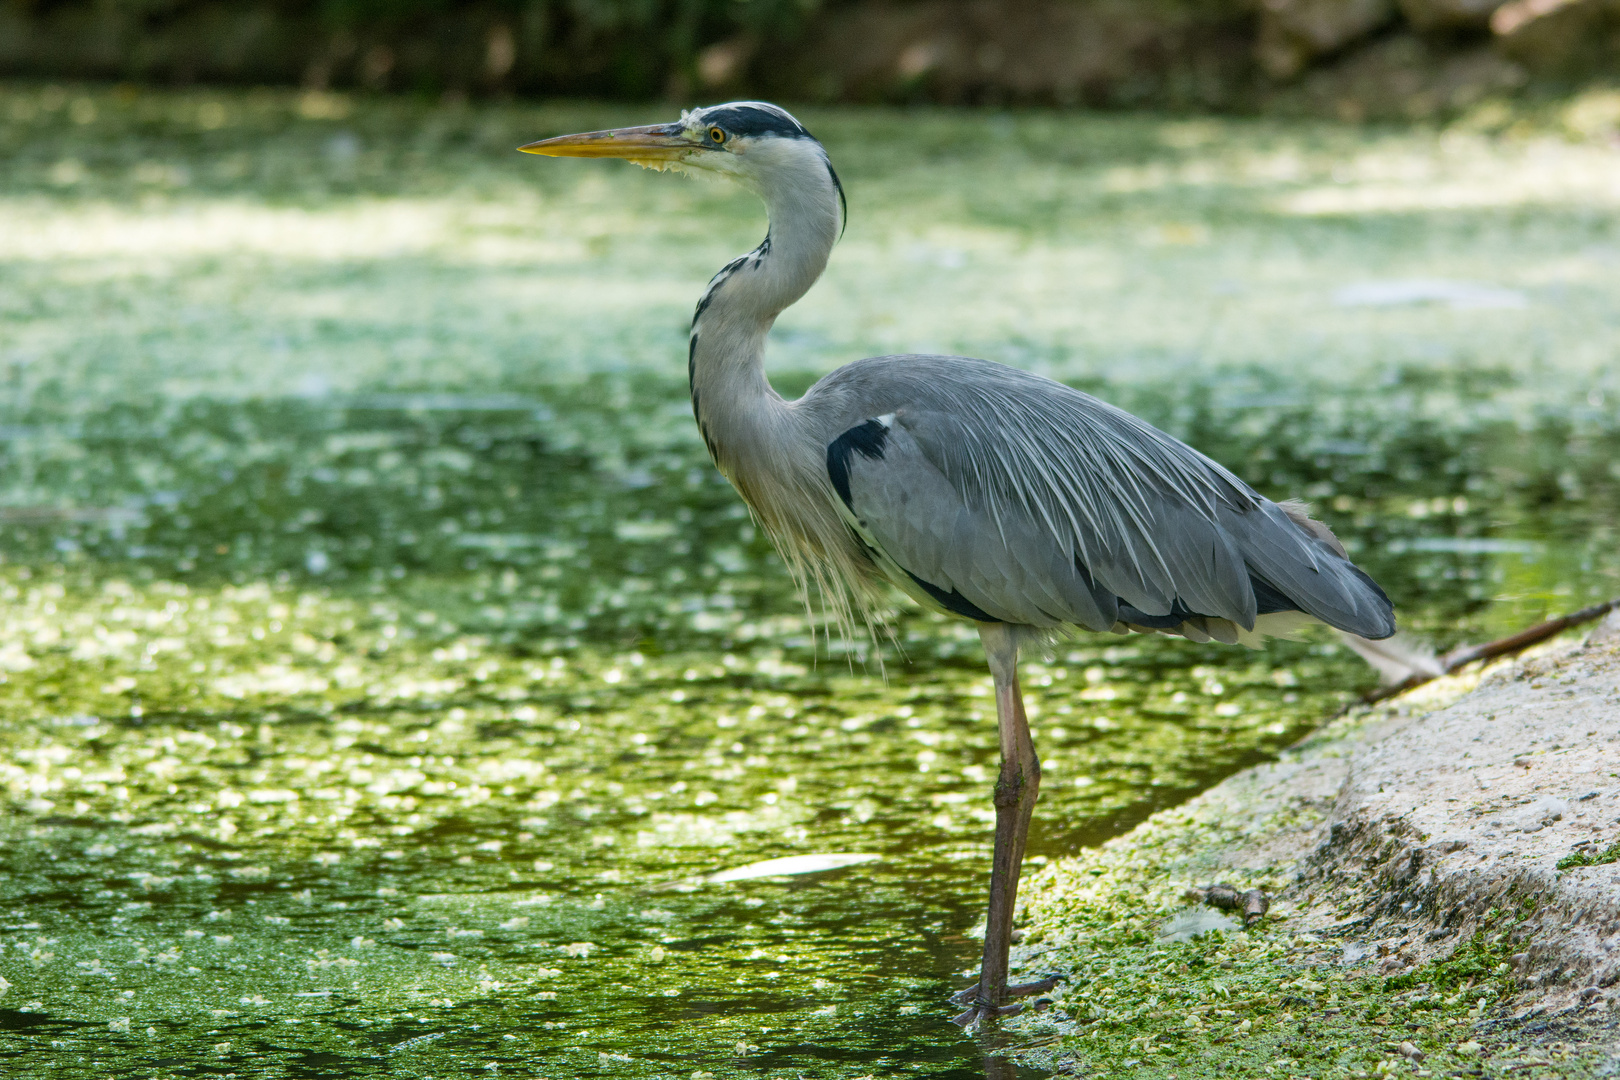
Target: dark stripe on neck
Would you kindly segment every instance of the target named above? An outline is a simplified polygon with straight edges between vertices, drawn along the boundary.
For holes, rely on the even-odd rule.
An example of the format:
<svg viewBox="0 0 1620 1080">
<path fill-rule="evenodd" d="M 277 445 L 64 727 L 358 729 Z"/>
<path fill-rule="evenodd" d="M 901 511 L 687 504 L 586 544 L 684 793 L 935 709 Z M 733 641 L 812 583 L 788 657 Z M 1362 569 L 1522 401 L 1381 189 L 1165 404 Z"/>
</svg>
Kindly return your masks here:
<svg viewBox="0 0 1620 1080">
<path fill-rule="evenodd" d="M 711 279 L 694 312 L 693 321 L 694 326 L 699 318 L 705 313 L 713 301 L 719 288 L 728 278 L 745 264 L 756 253 L 751 253 L 737 257 L 720 269 Z M 768 250 L 769 233 L 765 243 L 760 245 Z"/>
</svg>

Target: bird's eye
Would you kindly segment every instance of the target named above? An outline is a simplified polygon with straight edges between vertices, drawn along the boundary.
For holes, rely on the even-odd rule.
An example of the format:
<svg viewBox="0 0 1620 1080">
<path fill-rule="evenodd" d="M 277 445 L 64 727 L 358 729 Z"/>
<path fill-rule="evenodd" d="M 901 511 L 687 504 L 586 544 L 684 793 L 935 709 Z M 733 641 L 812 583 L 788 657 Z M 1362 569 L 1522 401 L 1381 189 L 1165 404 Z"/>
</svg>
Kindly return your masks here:
<svg viewBox="0 0 1620 1080">
<path fill-rule="evenodd" d="M 721 129 L 717 127 L 711 127 L 708 133 L 711 140 L 717 145 L 724 144 L 727 138 L 726 133 Z"/>
</svg>

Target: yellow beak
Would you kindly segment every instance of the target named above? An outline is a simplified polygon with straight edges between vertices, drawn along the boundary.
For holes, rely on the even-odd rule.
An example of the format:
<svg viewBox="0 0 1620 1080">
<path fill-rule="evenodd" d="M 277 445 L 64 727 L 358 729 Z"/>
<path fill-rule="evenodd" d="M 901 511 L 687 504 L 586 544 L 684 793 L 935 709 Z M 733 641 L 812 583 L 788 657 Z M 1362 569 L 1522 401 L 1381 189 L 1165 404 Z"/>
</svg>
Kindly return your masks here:
<svg viewBox="0 0 1620 1080">
<path fill-rule="evenodd" d="M 662 168 L 685 157 L 688 152 L 701 148 L 702 144 L 689 137 L 680 123 L 616 129 L 562 136 L 529 143 L 518 148 L 521 152 L 557 157 L 600 158 L 622 158 L 648 167 Z"/>
</svg>

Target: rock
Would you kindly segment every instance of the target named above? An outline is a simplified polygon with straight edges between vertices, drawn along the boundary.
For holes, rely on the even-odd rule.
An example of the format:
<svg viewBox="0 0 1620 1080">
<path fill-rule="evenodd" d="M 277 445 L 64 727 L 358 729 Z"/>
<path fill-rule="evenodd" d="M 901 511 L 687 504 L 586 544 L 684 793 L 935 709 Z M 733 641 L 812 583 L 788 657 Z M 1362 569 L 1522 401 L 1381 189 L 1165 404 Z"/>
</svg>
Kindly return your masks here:
<svg viewBox="0 0 1620 1080">
<path fill-rule="evenodd" d="M 1543 797 L 1524 809 L 1518 819 L 1520 828 L 1526 832 L 1533 832 L 1552 825 L 1563 818 L 1568 811 L 1568 803 L 1562 799 L 1551 797 Z"/>
<path fill-rule="evenodd" d="M 1620 29 L 1620 0 L 1512 0 L 1494 11 L 1489 24 L 1501 52 L 1537 74 L 1558 77 L 1575 77 L 1604 70 L 1620 57 L 1615 35 Z"/>
<path fill-rule="evenodd" d="M 1620 861 L 1559 870 L 1575 841 L 1597 832 L 1609 844 L 1620 807 L 1620 790 L 1593 774 L 1609 772 L 1620 709 L 1620 649 L 1561 641 L 1523 659 L 1496 661 L 1483 671 L 1448 677 L 1381 707 L 1342 718 L 1269 765 L 1238 774 L 1174 811 L 1158 815 L 1105 848 L 1122 866 L 1150 862 L 1164 886 L 1190 879 L 1222 883 L 1193 891 L 1199 901 L 1238 912 L 1245 894 L 1229 882 L 1275 881 L 1276 902 L 1290 904 L 1289 931 L 1341 943 L 1343 966 L 1369 966 L 1385 975 L 1423 971 L 1478 934 L 1499 934 L 1511 988 L 1491 1004 L 1492 1012 L 1620 1009 L 1620 996 L 1583 992 L 1620 982 L 1614 935 L 1620 927 Z M 1212 846 L 1203 822 L 1276 822 Z M 1091 876 L 1060 861 L 1051 882 L 1090 882 Z M 1515 757 L 1532 741 L 1543 748 L 1532 769 L 1513 768 Z"/>
<path fill-rule="evenodd" d="M 1234 886 L 1226 883 L 1217 883 L 1201 889 L 1188 890 L 1188 898 L 1224 910 L 1238 910 L 1242 893 Z"/>
<path fill-rule="evenodd" d="M 1491 95 L 1516 90 L 1527 80 L 1524 70 L 1488 45 L 1471 46 L 1458 51 L 1410 33 L 1395 33 L 1376 40 L 1310 73 L 1290 87 L 1273 91 L 1272 109 L 1309 115 L 1337 114 L 1342 120 L 1419 120 L 1464 111 Z M 1495 294 L 1455 293 L 1426 297 L 1427 302 L 1440 302 L 1460 306 L 1483 303 L 1510 306 L 1522 299 L 1502 290 Z M 1387 302 L 1400 299 L 1392 294 Z"/>
<path fill-rule="evenodd" d="M 1415 29 L 1424 32 L 1459 29 L 1485 29 L 1488 25 L 1492 14 L 1504 0 L 1398 0 L 1401 12 Z"/>
<path fill-rule="evenodd" d="M 758 40 L 752 35 L 744 34 L 711 45 L 698 52 L 694 65 L 700 82 L 706 90 L 734 87 L 740 83 L 758 49 Z"/>
<path fill-rule="evenodd" d="M 1415 1063 L 1421 1063 L 1427 1056 L 1410 1041 L 1402 1041 L 1398 1047 L 1398 1052 L 1405 1058 Z"/>
<path fill-rule="evenodd" d="M 1616 609 L 1609 614 L 1588 636 L 1585 643 L 1588 647 L 1620 643 L 1620 609 Z M 1587 126 L 1576 123 L 1577 128 Z M 1592 127 L 1600 127 L 1605 125 L 1597 124 Z"/>
<path fill-rule="evenodd" d="M 1394 18 L 1396 11 L 1394 0 L 1262 0 L 1258 37 L 1255 48 L 1255 59 L 1266 73 L 1275 79 L 1288 80 L 1298 75 L 1315 58 L 1334 53 L 1362 38 Z"/>
<path fill-rule="evenodd" d="M 1266 893 L 1258 888 L 1240 892 L 1236 887 L 1226 883 L 1219 883 L 1202 888 L 1192 888 L 1185 891 L 1185 898 L 1195 903 L 1202 903 L 1224 910 L 1241 912 L 1244 919 L 1244 927 L 1251 926 L 1269 912 L 1270 900 Z"/>
<path fill-rule="evenodd" d="M 1204 6 L 1153 7 L 1123 2 L 1072 3 L 1061 0 L 923 0 L 827 5 L 801 38 L 761 56 L 754 69 L 763 72 L 762 92 L 828 100 L 974 102 L 1031 101 L 1125 105 L 1148 100 L 1178 100 L 1217 105 L 1243 81 L 1248 65 L 1247 17 L 1238 0 L 1223 0 Z"/>
</svg>

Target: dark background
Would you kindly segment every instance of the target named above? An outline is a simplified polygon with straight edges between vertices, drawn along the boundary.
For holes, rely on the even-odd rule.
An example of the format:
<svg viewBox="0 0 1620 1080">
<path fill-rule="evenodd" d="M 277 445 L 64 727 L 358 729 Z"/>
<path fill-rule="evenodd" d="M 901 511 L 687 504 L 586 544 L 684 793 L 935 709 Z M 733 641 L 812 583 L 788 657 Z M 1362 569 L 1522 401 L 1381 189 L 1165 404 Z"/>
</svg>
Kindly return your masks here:
<svg viewBox="0 0 1620 1080">
<path fill-rule="evenodd" d="M 134 81 L 176 86 L 196 82 L 297 85 L 313 90 L 354 88 L 455 97 L 555 95 L 693 101 L 750 95 L 805 101 L 1092 105 L 1298 112 L 1347 119 L 1444 117 L 1491 97 L 1554 91 L 1620 70 L 1620 0 L 1116 0 L 485 0 L 0 0 L 0 76 Z"/>
</svg>

